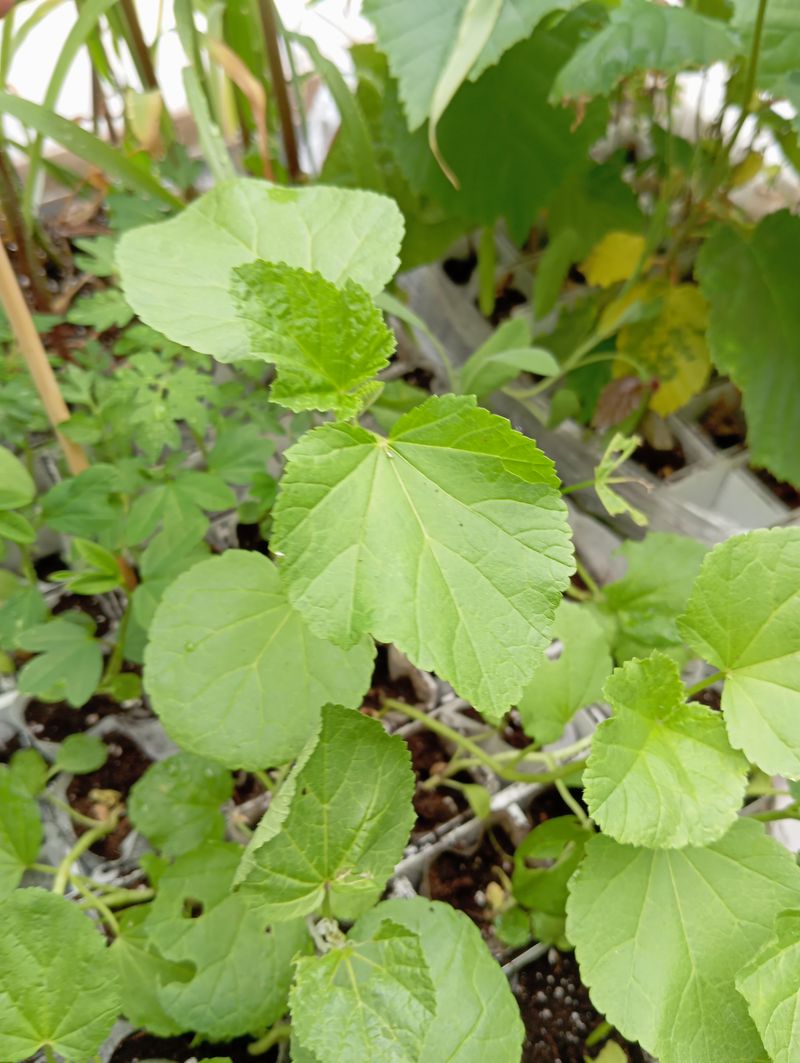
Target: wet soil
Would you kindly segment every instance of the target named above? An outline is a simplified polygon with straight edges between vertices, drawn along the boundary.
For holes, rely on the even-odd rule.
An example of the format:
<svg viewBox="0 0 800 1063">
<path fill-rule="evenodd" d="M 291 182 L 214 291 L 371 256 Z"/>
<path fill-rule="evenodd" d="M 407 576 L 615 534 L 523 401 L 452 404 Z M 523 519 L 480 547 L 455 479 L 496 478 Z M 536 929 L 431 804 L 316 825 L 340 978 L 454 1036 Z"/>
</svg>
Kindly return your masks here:
<svg viewBox="0 0 800 1063">
<path fill-rule="evenodd" d="M 645 441 L 632 453 L 632 458 L 660 479 L 669 479 L 673 474 L 686 465 L 686 458 L 682 447 L 678 441 L 673 448 L 665 450 L 657 449 Z"/>
<path fill-rule="evenodd" d="M 449 279 L 455 284 L 461 286 L 468 283 L 477 265 L 477 254 L 472 250 L 469 255 L 463 258 L 451 257 L 444 260 L 442 264 L 442 268 Z"/>
<path fill-rule="evenodd" d="M 239 770 L 235 775 L 234 780 L 234 787 L 232 798 L 234 804 L 240 805 L 265 793 L 265 789 L 261 782 L 253 775 L 243 770 Z"/>
<path fill-rule="evenodd" d="M 38 739 L 59 742 L 72 734 L 83 732 L 98 722 L 101 718 L 124 712 L 118 702 L 105 695 L 96 694 L 80 709 L 74 708 L 65 701 L 47 703 L 34 698 L 27 705 L 24 713 L 25 719 L 33 735 Z"/>
<path fill-rule="evenodd" d="M 550 949 L 546 954 L 521 970 L 515 991 L 526 1032 L 521 1063 L 583 1063 L 586 1058 L 594 1058 L 599 1054 L 602 1044 L 590 1049 L 585 1048 L 586 1037 L 603 1022 L 603 1017 L 592 1007 L 587 990 L 581 982 L 577 963 L 573 954 Z M 616 1033 L 611 1036 L 624 1050 L 630 1063 L 644 1063 L 644 1056 L 638 1046 L 629 1044 Z"/>
<path fill-rule="evenodd" d="M 106 819 L 112 808 L 124 802 L 132 786 L 144 773 L 152 761 L 136 742 L 120 732 L 111 732 L 102 737 L 109 750 L 108 760 L 99 770 L 86 775 L 74 776 L 67 789 L 67 798 L 72 808 L 86 816 L 100 820 Z M 107 861 L 120 858 L 122 844 L 132 828 L 128 818 L 123 814 L 116 829 L 110 834 L 100 839 L 91 847 L 91 851 Z M 87 829 L 75 823 L 75 833 L 79 836 Z"/>
<path fill-rule="evenodd" d="M 239 549 L 257 552 L 269 557 L 269 542 L 263 538 L 259 524 L 249 524 L 237 523 L 235 532 Z"/>
<path fill-rule="evenodd" d="M 252 1063 L 255 1058 L 266 1063 L 274 1063 L 278 1054 L 277 1047 L 257 1057 L 248 1054 L 247 1046 L 253 1043 L 253 1038 L 241 1037 L 229 1042 L 209 1044 L 193 1044 L 193 1038 L 191 1034 L 169 1038 L 160 1038 L 142 1031 L 130 1035 L 119 1044 L 112 1055 L 110 1063 L 139 1063 L 146 1060 L 167 1060 L 183 1063 L 191 1059 L 201 1060 L 218 1057 L 231 1059 L 232 1063 Z"/>
<path fill-rule="evenodd" d="M 59 615 L 72 611 L 82 612 L 93 620 L 95 624 L 95 634 L 99 637 L 105 636 L 111 630 L 112 620 L 101 597 L 64 593 L 52 608 L 53 615 Z"/>
<path fill-rule="evenodd" d="M 754 471 L 759 480 L 782 502 L 790 509 L 795 509 L 800 507 L 800 491 L 792 485 L 778 480 L 765 470 L 760 469 Z"/>
<path fill-rule="evenodd" d="M 367 715 L 375 716 L 379 713 L 386 698 L 398 700 L 406 704 L 419 705 L 419 700 L 412 682 L 408 676 L 391 677 L 389 670 L 388 646 L 379 643 L 377 649 L 371 684 L 370 688 L 364 696 L 361 711 Z"/>
<path fill-rule="evenodd" d="M 448 850 L 435 857 L 428 869 L 424 884 L 424 894 L 434 900 L 441 900 L 462 911 L 472 919 L 486 937 L 490 936 L 495 912 L 487 901 L 487 888 L 494 882 L 503 890 L 502 879 L 504 874 L 510 878 L 513 871 L 514 844 L 502 828 L 495 825 L 485 831 L 478 845 L 469 852 Z"/>
<path fill-rule="evenodd" d="M 463 795 L 456 790 L 442 787 L 432 790 L 422 788 L 421 783 L 437 772 L 439 766 L 448 762 L 449 755 L 437 735 L 426 730 L 405 736 L 405 740 L 409 748 L 417 784 L 413 802 L 417 817 L 412 833 L 412 838 L 439 828 L 467 809 L 468 803 Z M 466 782 L 473 781 L 466 774 L 461 773 L 454 778 Z"/>
</svg>

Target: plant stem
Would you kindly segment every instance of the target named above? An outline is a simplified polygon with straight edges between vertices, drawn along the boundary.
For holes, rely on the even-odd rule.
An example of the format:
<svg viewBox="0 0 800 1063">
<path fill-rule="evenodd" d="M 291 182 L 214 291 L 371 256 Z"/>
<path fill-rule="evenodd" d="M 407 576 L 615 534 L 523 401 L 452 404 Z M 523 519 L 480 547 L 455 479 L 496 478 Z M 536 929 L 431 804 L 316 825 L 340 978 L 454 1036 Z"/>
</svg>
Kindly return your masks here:
<svg viewBox="0 0 800 1063">
<path fill-rule="evenodd" d="M 78 878 L 70 877 L 70 881 L 84 898 L 79 907 L 84 908 L 94 908 L 115 937 L 119 935 L 119 925 L 115 917 L 105 901 L 91 892 L 89 888 Z"/>
<path fill-rule="evenodd" d="M 555 779 L 555 786 L 564 803 L 568 806 L 585 829 L 591 829 L 592 825 L 592 821 L 580 804 L 573 796 L 564 782 L 560 779 Z"/>
<path fill-rule="evenodd" d="M 113 681 L 120 673 L 124 658 L 124 645 L 132 610 L 132 600 L 129 596 L 126 602 L 126 607 L 116 631 L 116 640 L 101 682 L 101 687 L 105 687 Z"/>
<path fill-rule="evenodd" d="M 411 718 L 419 721 L 435 733 L 468 751 L 475 760 L 489 768 L 499 777 L 507 781 L 520 781 L 530 783 L 550 783 L 572 774 L 581 766 L 583 762 L 569 762 L 546 772 L 527 773 L 517 771 L 504 765 L 501 761 L 487 753 L 475 742 L 417 708 L 387 697 L 382 704 L 387 707 L 398 711 Z M 546 764 L 553 761 L 553 755 L 532 752 L 527 758 L 539 760 Z"/>
<path fill-rule="evenodd" d="M 119 888 L 105 894 L 102 899 L 104 904 L 110 909 L 129 907 L 141 903 L 145 903 L 155 897 L 155 890 L 150 888 L 136 889 L 129 889 Z"/>
<path fill-rule="evenodd" d="M 750 113 L 750 106 L 755 87 L 765 16 L 768 0 L 759 0 L 754 27 L 751 51 L 749 58 L 742 105 L 740 114 L 731 136 L 724 148 L 722 159 L 729 157 L 741 132 L 746 120 Z"/>
<path fill-rule="evenodd" d="M 750 814 L 748 818 L 764 822 L 778 821 L 784 819 L 800 819 L 800 803 L 796 802 L 782 809 Z"/>
<path fill-rule="evenodd" d="M 94 819 L 85 815 L 74 809 L 67 803 L 49 793 L 45 792 L 42 797 L 51 804 L 67 814 L 77 823 L 90 829 L 100 825 L 100 821 Z M 50 772 L 47 777 L 51 777 Z"/>
<path fill-rule="evenodd" d="M 47 1063 L 56 1063 L 56 1057 L 52 1048 L 50 1044 L 45 1043 L 43 1046 L 44 1050 L 45 1056 Z"/>
<path fill-rule="evenodd" d="M 114 830 L 118 824 L 120 814 L 116 811 L 111 813 L 107 822 L 99 823 L 82 835 L 62 860 L 58 867 L 52 888 L 53 893 L 63 895 L 69 878 L 71 867 L 94 843 Z"/>
<path fill-rule="evenodd" d="M 686 690 L 686 699 L 689 700 L 696 694 L 711 686 L 719 680 L 725 677 L 725 672 L 718 671 L 699 681 Z"/>
<path fill-rule="evenodd" d="M 295 183 L 301 178 L 296 137 L 280 50 L 277 27 L 276 15 L 272 0 L 259 0 L 258 4 L 271 79 L 272 87 L 279 113 L 287 170 L 291 181 Z"/>
<path fill-rule="evenodd" d="M 576 571 L 581 580 L 585 583 L 593 598 L 597 598 L 602 596 L 602 592 L 599 586 L 590 573 L 580 560 L 576 556 Z"/>
<path fill-rule="evenodd" d="M 259 1055 L 264 1053 L 277 1044 L 289 1040 L 291 1036 L 291 1024 L 284 1022 L 277 1024 L 261 1038 L 253 1042 L 247 1046 L 247 1052 L 251 1055 Z"/>
</svg>

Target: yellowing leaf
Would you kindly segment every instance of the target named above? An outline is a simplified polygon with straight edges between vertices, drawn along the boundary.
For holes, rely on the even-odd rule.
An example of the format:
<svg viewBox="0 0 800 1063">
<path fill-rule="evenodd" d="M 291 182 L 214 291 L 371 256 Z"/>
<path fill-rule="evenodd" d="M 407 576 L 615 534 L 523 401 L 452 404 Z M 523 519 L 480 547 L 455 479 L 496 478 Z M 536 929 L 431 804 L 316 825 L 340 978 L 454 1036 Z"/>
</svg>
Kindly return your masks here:
<svg viewBox="0 0 800 1063">
<path fill-rule="evenodd" d="M 627 280 L 633 273 L 639 261 L 645 246 L 645 238 L 640 235 L 618 231 L 614 231 L 606 234 L 592 249 L 579 267 L 586 278 L 588 284 L 603 287 L 608 287 L 620 281 Z"/>
<path fill-rule="evenodd" d="M 624 326 L 617 337 L 617 351 L 660 382 L 650 401 L 650 408 L 660 415 L 665 416 L 677 410 L 705 386 L 712 366 L 705 336 L 708 320 L 708 304 L 699 289 L 693 285 L 686 284 L 665 288 L 651 283 L 634 286 L 622 302 L 660 298 L 661 306 L 656 316 Z M 622 376 L 631 373 L 631 362 L 621 357 L 613 363 L 614 376 Z"/>
</svg>

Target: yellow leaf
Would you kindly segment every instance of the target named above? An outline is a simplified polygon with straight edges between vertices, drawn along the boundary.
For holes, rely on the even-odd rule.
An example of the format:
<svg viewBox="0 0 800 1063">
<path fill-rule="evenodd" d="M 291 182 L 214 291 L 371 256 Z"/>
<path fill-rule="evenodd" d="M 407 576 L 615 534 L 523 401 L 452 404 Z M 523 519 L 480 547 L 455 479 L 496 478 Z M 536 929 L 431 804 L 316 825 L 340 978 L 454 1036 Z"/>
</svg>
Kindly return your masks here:
<svg viewBox="0 0 800 1063">
<path fill-rule="evenodd" d="M 660 298 L 661 305 L 657 316 L 622 328 L 617 338 L 617 350 L 622 355 L 626 355 L 660 383 L 650 402 L 650 408 L 660 415 L 665 416 L 677 410 L 705 386 L 711 369 L 711 363 L 705 336 L 708 319 L 707 302 L 697 287 L 687 284 L 670 287 L 651 284 L 639 286 L 638 297 Z M 613 363 L 614 376 L 630 375 L 631 363 L 620 358 Z"/>
<path fill-rule="evenodd" d="M 626 232 L 618 231 L 606 234 L 591 250 L 579 268 L 585 277 L 588 284 L 593 286 L 608 287 L 620 281 L 626 280 L 633 274 L 645 247 L 645 240 L 642 236 Z"/>
</svg>

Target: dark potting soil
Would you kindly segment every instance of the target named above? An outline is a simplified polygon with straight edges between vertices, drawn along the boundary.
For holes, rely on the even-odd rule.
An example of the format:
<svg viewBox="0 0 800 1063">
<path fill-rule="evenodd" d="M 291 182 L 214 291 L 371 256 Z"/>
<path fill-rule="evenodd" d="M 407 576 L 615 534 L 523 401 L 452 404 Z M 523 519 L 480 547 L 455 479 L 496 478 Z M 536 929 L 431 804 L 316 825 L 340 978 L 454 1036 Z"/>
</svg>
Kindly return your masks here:
<svg viewBox="0 0 800 1063">
<path fill-rule="evenodd" d="M 236 532 L 237 544 L 240 549 L 254 551 L 269 556 L 269 543 L 262 536 L 259 524 L 248 524 L 238 523 L 236 526 Z"/>
<path fill-rule="evenodd" d="M 447 763 L 449 758 L 446 750 L 437 736 L 428 730 L 414 733 L 404 737 L 410 751 L 417 784 L 413 802 L 417 817 L 412 833 L 412 838 L 436 829 L 466 810 L 468 803 L 463 795 L 457 790 L 441 787 L 434 790 L 425 790 L 420 784 L 436 773 L 437 767 Z M 471 781 L 469 777 L 461 773 L 454 778 L 467 782 Z"/>
<path fill-rule="evenodd" d="M 124 711 L 116 701 L 105 695 L 96 694 L 80 709 L 74 708 L 65 701 L 47 703 L 34 698 L 27 704 L 24 715 L 32 733 L 39 739 L 60 742 L 69 735 L 85 731 L 104 717 L 117 714 Z"/>
<path fill-rule="evenodd" d="M 361 711 L 368 715 L 375 715 L 382 707 L 385 698 L 391 698 L 415 706 L 419 701 L 413 683 L 407 675 L 394 678 L 390 676 L 388 660 L 388 647 L 383 644 L 378 644 L 372 678 L 371 685 L 363 700 Z"/>
<path fill-rule="evenodd" d="M 109 752 L 107 761 L 99 770 L 86 775 L 74 776 L 68 787 L 67 798 L 72 808 L 86 816 L 101 820 L 107 817 L 109 809 L 101 794 L 93 791 L 111 791 L 118 801 L 124 802 L 132 786 L 144 773 L 152 761 L 136 742 L 120 732 L 111 732 L 102 736 Z M 100 839 L 91 847 L 91 851 L 106 860 L 118 859 L 121 854 L 121 844 L 132 829 L 129 820 L 123 814 L 116 829 L 110 834 Z M 75 823 L 76 834 L 80 836 L 87 829 Z"/>
<path fill-rule="evenodd" d="M 470 251 L 469 255 L 463 258 L 450 257 L 444 260 L 442 267 L 446 275 L 454 284 L 461 285 L 467 284 L 471 277 L 477 265 L 477 255 L 474 251 Z"/>
<path fill-rule="evenodd" d="M 63 594 L 52 608 L 53 615 L 59 615 L 71 611 L 79 611 L 90 617 L 95 622 L 95 634 L 99 637 L 106 635 L 110 630 L 112 621 L 107 612 L 102 601 L 99 597 L 89 595 Z"/>
<path fill-rule="evenodd" d="M 234 779 L 234 787 L 232 798 L 234 804 L 239 805 L 243 804 L 248 801 L 265 793 L 265 789 L 262 783 L 253 775 L 243 770 L 236 771 Z"/>
<path fill-rule="evenodd" d="M 531 821 L 531 826 L 535 827 L 552 818 L 573 814 L 572 810 L 566 805 L 558 791 L 553 785 L 538 793 L 528 806 L 526 810 L 528 817 Z M 571 789 L 569 794 L 585 808 L 582 798 L 582 791 Z"/>
<path fill-rule="evenodd" d="M 66 569 L 68 566 L 64 559 L 58 553 L 53 553 L 36 558 L 33 562 L 34 568 L 39 579 L 47 581 L 51 575 L 55 572 Z"/>
<path fill-rule="evenodd" d="M 713 688 L 707 688 L 692 696 L 691 700 L 698 702 L 717 711 L 721 711 L 721 692 Z"/>
<path fill-rule="evenodd" d="M 700 419 L 700 425 L 711 437 L 718 448 L 725 449 L 745 444 L 747 428 L 745 419 L 738 394 L 725 394 L 716 400 L 705 412 Z"/>
<path fill-rule="evenodd" d="M 233 1063 L 252 1063 L 256 1058 L 266 1063 L 273 1063 L 277 1059 L 278 1048 L 272 1049 L 262 1055 L 255 1057 L 247 1053 L 247 1046 L 253 1043 L 252 1038 L 242 1037 L 228 1042 L 209 1044 L 193 1044 L 192 1034 L 169 1038 L 160 1038 L 148 1033 L 141 1031 L 130 1035 L 120 1042 L 111 1057 L 110 1063 L 138 1063 L 145 1060 L 168 1060 L 180 1063 L 192 1059 L 202 1060 L 217 1057 L 230 1058 Z"/>
<path fill-rule="evenodd" d="M 583 1063 L 586 1057 L 593 1058 L 601 1051 L 602 1044 L 590 1049 L 585 1048 L 585 1038 L 603 1022 L 603 1018 L 592 1006 L 588 992 L 581 982 L 578 966 L 573 954 L 550 949 L 546 954 L 521 970 L 515 991 L 526 1032 L 521 1063 Z M 630 1063 L 643 1063 L 644 1057 L 639 1047 L 628 1043 L 616 1033 L 611 1036 L 624 1050 Z"/>
<path fill-rule="evenodd" d="M 791 484 L 777 480 L 777 479 L 764 469 L 754 470 L 755 474 L 769 489 L 774 495 L 790 509 L 795 509 L 800 507 L 800 491 Z"/>
<path fill-rule="evenodd" d="M 6 742 L 0 743 L 0 763 L 8 763 L 15 752 L 22 748 L 22 744 L 18 735 L 14 733 Z"/>
<path fill-rule="evenodd" d="M 677 441 L 672 448 L 665 450 L 657 449 L 645 441 L 633 452 L 632 457 L 656 476 L 662 479 L 667 479 L 686 465 L 686 458 L 682 446 Z"/>
<path fill-rule="evenodd" d="M 497 295 L 493 312 L 489 317 L 489 321 L 496 327 L 511 316 L 514 307 L 527 303 L 527 300 L 524 294 L 515 288 L 507 287 L 500 291 Z"/>
<path fill-rule="evenodd" d="M 494 882 L 502 887 L 502 872 L 509 878 L 513 871 L 513 843 L 503 829 L 495 825 L 485 831 L 478 845 L 469 851 L 447 850 L 434 858 L 427 871 L 424 887 L 425 893 L 433 900 L 441 900 L 462 911 L 473 920 L 485 936 L 490 936 L 493 914 L 491 907 L 487 904 L 486 893 L 487 887 Z"/>
<path fill-rule="evenodd" d="M 518 750 L 530 745 L 532 740 L 525 733 L 523 729 L 520 715 L 517 709 L 512 709 L 507 715 L 505 721 L 501 737 L 507 744 Z"/>
</svg>

